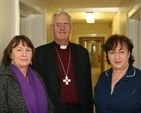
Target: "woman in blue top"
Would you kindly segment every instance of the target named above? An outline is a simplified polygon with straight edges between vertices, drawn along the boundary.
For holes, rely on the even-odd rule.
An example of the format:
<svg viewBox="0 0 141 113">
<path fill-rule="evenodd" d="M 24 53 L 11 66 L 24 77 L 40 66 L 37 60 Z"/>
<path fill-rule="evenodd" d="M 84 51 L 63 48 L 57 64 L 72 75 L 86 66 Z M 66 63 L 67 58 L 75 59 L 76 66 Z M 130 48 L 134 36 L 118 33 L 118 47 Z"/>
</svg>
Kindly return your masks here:
<svg viewBox="0 0 141 113">
<path fill-rule="evenodd" d="M 109 37 L 105 44 L 102 47 L 106 54 L 107 62 L 113 67 L 106 71 L 101 74 L 97 83 L 94 89 L 94 97 L 93 101 L 95 106 L 96 113 L 141 113 L 141 70 L 140 70 L 136 68 L 132 65 L 134 61 L 132 54 L 133 45 L 129 38 L 125 36 L 121 35 L 111 35 L 113 36 Z"/>
</svg>

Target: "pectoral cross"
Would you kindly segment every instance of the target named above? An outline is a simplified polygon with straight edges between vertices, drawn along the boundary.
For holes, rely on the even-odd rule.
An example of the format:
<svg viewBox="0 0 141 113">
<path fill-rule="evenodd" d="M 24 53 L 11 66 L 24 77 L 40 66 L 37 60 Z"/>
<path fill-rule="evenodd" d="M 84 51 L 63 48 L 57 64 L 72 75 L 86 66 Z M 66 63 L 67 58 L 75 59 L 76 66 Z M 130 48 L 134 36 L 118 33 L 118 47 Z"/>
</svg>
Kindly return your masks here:
<svg viewBox="0 0 141 113">
<path fill-rule="evenodd" d="M 70 80 L 66 74 L 65 79 L 63 79 L 63 83 L 64 81 L 66 85 L 69 85 L 69 82 L 71 82 L 71 78 Z"/>
</svg>

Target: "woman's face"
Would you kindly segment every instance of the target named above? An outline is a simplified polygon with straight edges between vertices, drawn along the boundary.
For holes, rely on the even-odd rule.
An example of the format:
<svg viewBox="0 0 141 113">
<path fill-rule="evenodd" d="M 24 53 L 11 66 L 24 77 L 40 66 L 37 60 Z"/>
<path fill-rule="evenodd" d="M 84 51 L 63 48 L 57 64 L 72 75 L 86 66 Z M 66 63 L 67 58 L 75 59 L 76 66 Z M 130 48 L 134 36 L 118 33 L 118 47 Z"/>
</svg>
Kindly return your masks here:
<svg viewBox="0 0 141 113">
<path fill-rule="evenodd" d="M 19 45 L 14 48 L 12 48 L 12 54 L 11 52 L 10 57 L 12 60 L 13 64 L 19 68 L 28 67 L 28 66 L 31 62 L 32 56 L 32 49 L 26 46 L 26 43 L 24 47 L 21 40 L 19 44 Z"/>
<path fill-rule="evenodd" d="M 113 67 L 113 69 L 117 70 L 121 70 L 127 68 L 129 64 L 128 62 L 130 55 L 130 53 L 125 45 L 121 46 L 119 42 L 117 46 L 115 49 L 116 50 L 112 50 L 108 51 L 108 58 L 112 67 Z"/>
</svg>

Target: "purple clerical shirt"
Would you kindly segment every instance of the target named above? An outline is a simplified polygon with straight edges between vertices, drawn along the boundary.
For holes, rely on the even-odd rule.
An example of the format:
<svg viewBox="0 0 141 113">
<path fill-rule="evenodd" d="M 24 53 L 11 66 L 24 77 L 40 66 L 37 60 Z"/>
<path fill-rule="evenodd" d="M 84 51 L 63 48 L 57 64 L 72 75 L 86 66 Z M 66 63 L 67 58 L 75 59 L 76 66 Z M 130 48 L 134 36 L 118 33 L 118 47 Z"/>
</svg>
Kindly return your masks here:
<svg viewBox="0 0 141 113">
<path fill-rule="evenodd" d="M 56 52 L 58 66 L 59 70 L 60 82 L 60 103 L 63 104 L 76 104 L 80 103 L 79 96 L 78 98 L 78 93 L 77 91 L 75 78 L 74 73 L 74 67 L 73 56 L 71 53 L 71 57 L 70 64 L 68 73 L 67 77 L 68 75 L 68 79 L 71 79 L 71 81 L 70 83 L 69 81 L 67 86 L 65 82 L 63 82 L 63 78 L 64 80 L 66 75 L 65 74 L 65 73 L 67 73 L 68 64 L 69 60 L 70 50 L 69 46 L 65 49 L 60 49 L 60 45 L 56 44 L 55 45 L 55 46 L 58 52 L 64 66 L 65 72 L 64 74 L 64 72 L 62 65 L 58 56 Z"/>
</svg>

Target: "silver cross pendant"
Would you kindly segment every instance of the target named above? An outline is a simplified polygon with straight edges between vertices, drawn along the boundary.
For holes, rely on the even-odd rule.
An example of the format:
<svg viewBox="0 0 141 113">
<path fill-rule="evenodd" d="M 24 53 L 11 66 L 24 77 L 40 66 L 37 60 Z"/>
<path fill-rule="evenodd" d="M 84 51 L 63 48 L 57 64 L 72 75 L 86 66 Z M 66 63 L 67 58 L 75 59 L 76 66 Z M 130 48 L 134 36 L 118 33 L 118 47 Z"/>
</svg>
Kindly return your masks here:
<svg viewBox="0 0 141 113">
<path fill-rule="evenodd" d="M 64 81 L 66 85 L 69 85 L 69 82 L 71 82 L 71 78 L 70 80 L 66 74 L 65 79 L 63 79 L 63 83 Z"/>
</svg>

